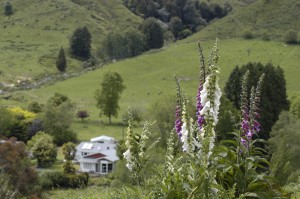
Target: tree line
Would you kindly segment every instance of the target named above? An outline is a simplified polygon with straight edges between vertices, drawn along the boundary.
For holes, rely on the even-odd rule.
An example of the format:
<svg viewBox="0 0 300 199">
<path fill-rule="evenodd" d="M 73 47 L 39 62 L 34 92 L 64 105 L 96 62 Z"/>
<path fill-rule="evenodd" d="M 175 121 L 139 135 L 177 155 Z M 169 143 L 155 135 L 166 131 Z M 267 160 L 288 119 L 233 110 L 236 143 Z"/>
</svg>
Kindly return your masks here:
<svg viewBox="0 0 300 199">
<path fill-rule="evenodd" d="M 158 0 L 123 0 L 125 6 L 129 8 L 133 12 L 138 15 L 146 19 L 147 18 L 153 17 L 161 21 L 169 26 L 172 32 L 176 39 L 182 39 L 185 34 L 182 33 L 186 32 L 195 32 L 207 25 L 210 21 L 216 18 L 221 18 L 227 15 L 232 8 L 228 2 L 226 2 L 222 6 L 221 4 L 197 0 L 164 0 L 166 1 Z M 172 28 L 170 27 L 178 25 L 177 29 Z"/>
</svg>

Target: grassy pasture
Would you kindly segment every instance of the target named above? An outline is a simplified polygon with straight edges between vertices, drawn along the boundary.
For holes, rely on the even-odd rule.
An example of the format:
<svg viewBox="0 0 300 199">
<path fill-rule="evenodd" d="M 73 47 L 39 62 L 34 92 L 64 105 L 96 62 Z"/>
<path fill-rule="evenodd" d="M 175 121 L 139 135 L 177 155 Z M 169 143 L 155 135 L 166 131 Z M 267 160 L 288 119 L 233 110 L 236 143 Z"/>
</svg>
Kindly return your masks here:
<svg viewBox="0 0 300 199">
<path fill-rule="evenodd" d="M 11 0 L 14 13 L 10 16 L 5 16 L 0 10 L 0 48 L 1 52 L 0 57 L 0 82 L 13 83 L 23 78 L 30 78 L 33 80 L 47 74 L 58 73 L 55 63 L 61 45 L 68 51 L 69 43 L 69 39 L 76 28 L 84 26 L 88 27 L 92 35 L 92 51 L 94 54 L 105 36 L 112 30 L 124 29 L 128 27 L 136 27 L 141 23 L 141 19 L 132 13 L 122 5 L 121 0 L 113 0 L 109 1 L 103 0 L 94 0 L 88 1 L 76 0 L 72 1 L 58 0 L 44 1 L 24 0 Z M 68 55 L 68 70 L 72 71 L 80 69 L 81 63 Z"/>
<path fill-rule="evenodd" d="M 175 95 L 175 86 L 174 75 L 176 74 L 181 80 L 182 88 L 184 88 L 192 103 L 196 95 L 198 80 L 198 55 L 196 42 L 179 42 L 158 51 L 153 51 L 133 59 L 129 59 L 104 66 L 103 68 L 91 71 L 81 76 L 62 81 L 50 86 L 45 86 L 40 89 L 25 91 L 20 91 L 12 94 L 22 101 L 1 100 L 1 104 L 26 106 L 32 101 L 37 101 L 44 104 L 56 92 L 63 93 L 70 97 L 76 104 L 78 110 L 84 109 L 90 113 L 90 117 L 86 123 L 75 122 L 72 128 L 77 134 L 80 140 L 84 140 L 88 138 L 102 134 L 112 135 L 121 138 L 122 132 L 122 126 L 116 125 L 112 127 L 106 126 L 108 119 L 104 117 L 99 118 L 99 111 L 95 106 L 94 93 L 99 88 L 104 73 L 109 70 L 119 72 L 123 78 L 126 86 L 120 101 L 120 113 L 117 119 L 113 119 L 113 123 L 120 123 L 122 113 L 126 112 L 128 107 L 138 108 L 146 115 L 148 109 L 150 104 L 158 100 L 163 99 L 164 96 Z M 220 60 L 219 64 L 221 68 L 220 81 L 221 87 L 224 87 L 230 73 L 235 66 L 244 64 L 250 61 L 266 63 L 271 62 L 275 65 L 279 65 L 284 69 L 287 85 L 288 96 L 291 97 L 300 94 L 300 88 L 297 82 L 300 72 L 300 56 L 297 52 L 300 50 L 300 46 L 287 46 L 280 42 L 269 42 L 258 40 L 229 39 L 220 41 Z M 215 41 L 203 41 L 202 44 L 206 58 L 208 58 L 210 49 Z"/>
<path fill-rule="evenodd" d="M 268 36 L 272 40 L 276 40 L 281 41 L 283 37 L 287 30 L 291 29 L 300 30 L 300 21 L 298 20 L 300 16 L 299 10 L 300 6 L 300 2 L 297 0 L 273 0 L 241 1 L 232 0 L 227 1 L 232 5 L 233 9 L 229 14 L 229 15 L 219 20 L 216 20 L 207 26 L 202 30 L 196 34 L 186 40 L 192 41 L 198 38 L 198 37 L 211 39 L 216 37 L 223 38 L 232 38 L 241 37 L 246 30 L 250 30 L 256 38 L 262 38 L 264 34 Z M 254 2 L 248 4 L 245 2 Z M 221 2 L 220 0 L 216 0 L 214 1 Z"/>
</svg>

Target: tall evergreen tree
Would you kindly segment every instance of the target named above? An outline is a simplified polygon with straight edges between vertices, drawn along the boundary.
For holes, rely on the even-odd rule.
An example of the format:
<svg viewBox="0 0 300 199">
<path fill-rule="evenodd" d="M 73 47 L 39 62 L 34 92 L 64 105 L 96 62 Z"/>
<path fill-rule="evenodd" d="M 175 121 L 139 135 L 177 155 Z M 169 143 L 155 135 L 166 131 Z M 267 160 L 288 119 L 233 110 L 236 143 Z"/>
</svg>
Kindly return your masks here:
<svg viewBox="0 0 300 199">
<path fill-rule="evenodd" d="M 67 67 L 67 62 L 65 54 L 63 47 L 61 47 L 61 48 L 58 55 L 56 62 L 56 66 L 59 71 L 61 72 L 65 72 Z"/>
<path fill-rule="evenodd" d="M 82 28 L 77 28 L 74 32 L 71 38 L 70 43 L 70 47 L 71 53 L 73 56 L 84 60 L 89 58 L 90 56 L 92 37 L 87 27 L 86 26 Z"/>
<path fill-rule="evenodd" d="M 250 94 L 250 89 L 255 86 L 258 80 L 262 73 L 265 73 L 265 76 L 262 88 L 261 96 L 260 115 L 260 119 L 262 127 L 262 130 L 259 136 L 264 139 L 268 139 L 272 127 L 278 118 L 280 112 L 289 108 L 289 102 L 287 98 L 286 89 L 286 84 L 283 70 L 279 66 L 275 67 L 270 63 L 266 64 L 265 66 L 260 63 L 251 63 L 251 62 L 241 67 L 237 67 L 233 70 L 225 87 L 225 92 L 228 99 L 231 100 L 238 109 L 240 105 L 240 99 L 241 81 L 243 76 L 248 69 L 249 71 L 248 91 Z"/>
<path fill-rule="evenodd" d="M 8 1 L 6 2 L 5 2 L 3 7 L 4 9 L 4 14 L 7 16 L 12 15 L 13 11 L 11 3 Z"/>
</svg>

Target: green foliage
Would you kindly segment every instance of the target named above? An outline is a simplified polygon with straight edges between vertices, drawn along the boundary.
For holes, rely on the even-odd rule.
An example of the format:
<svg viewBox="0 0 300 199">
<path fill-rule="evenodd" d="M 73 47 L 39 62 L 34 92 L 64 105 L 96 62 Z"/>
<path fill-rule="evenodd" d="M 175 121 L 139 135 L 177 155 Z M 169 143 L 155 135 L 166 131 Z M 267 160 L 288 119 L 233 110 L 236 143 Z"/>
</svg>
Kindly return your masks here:
<svg viewBox="0 0 300 199">
<path fill-rule="evenodd" d="M 103 42 L 102 46 L 99 50 L 99 55 L 103 57 L 104 56 L 108 56 L 111 60 L 114 59 L 123 59 L 128 57 L 132 57 L 136 56 L 140 54 L 145 50 L 144 47 L 144 40 L 143 35 L 140 31 L 132 29 L 127 29 L 127 30 L 120 32 L 114 32 L 108 35 Z"/>
<path fill-rule="evenodd" d="M 130 176 L 130 172 L 128 172 L 128 170 L 126 166 L 127 161 L 123 158 L 123 154 L 126 150 L 126 148 L 124 145 L 124 151 L 121 155 L 120 157 L 119 155 L 120 159 L 117 163 L 115 169 L 116 167 L 116 169 L 113 174 L 116 180 L 118 180 L 122 185 L 129 184 L 133 184 L 135 183 Z"/>
<path fill-rule="evenodd" d="M 56 66 L 59 71 L 61 72 L 65 72 L 67 67 L 67 62 L 64 49 L 62 46 L 61 48 L 58 55 L 56 62 Z"/>
<path fill-rule="evenodd" d="M 282 68 L 278 66 L 274 67 L 271 63 L 264 65 L 260 63 L 251 63 L 251 62 L 241 67 L 237 67 L 232 71 L 224 89 L 227 97 L 233 103 L 236 108 L 240 108 L 240 96 L 239 92 L 241 89 L 241 79 L 247 70 L 249 70 L 249 81 L 247 86 L 247 90 L 249 94 L 252 86 L 256 85 L 261 74 L 265 72 L 265 78 L 262 90 L 260 110 L 260 120 L 262 127 L 261 133 L 259 133 L 259 137 L 267 140 L 269 137 L 269 133 L 273 125 L 277 120 L 279 115 L 283 110 L 287 110 L 289 106 L 289 102 L 287 98 L 286 89 L 286 85 L 284 75 Z"/>
<path fill-rule="evenodd" d="M 57 93 L 55 93 L 55 95 L 49 99 L 45 107 L 45 108 L 43 116 L 43 125 L 46 133 L 47 133 L 53 136 L 54 141 L 57 145 L 61 145 L 66 142 L 71 141 L 76 141 L 76 136 L 70 129 L 70 127 L 74 119 L 74 105 L 68 97 L 64 95 Z"/>
<path fill-rule="evenodd" d="M 8 1 L 7 0 L 4 4 L 3 9 L 4 7 L 4 13 L 7 17 L 8 16 L 13 14 L 13 9 L 11 3 Z"/>
<path fill-rule="evenodd" d="M 298 176 L 297 172 L 300 172 L 300 131 L 299 133 L 300 125 L 300 120 L 295 118 L 295 117 L 287 112 L 283 112 L 279 117 L 278 121 L 275 124 L 270 134 L 271 138 L 269 139 L 270 151 L 272 155 L 270 168 L 272 176 L 277 180 L 280 185 L 284 185 L 288 183 L 295 182 L 298 180 Z"/>
<path fill-rule="evenodd" d="M 298 40 L 298 35 L 297 35 L 298 33 L 294 30 L 288 30 L 285 34 L 283 39 L 286 44 L 297 44 Z"/>
<path fill-rule="evenodd" d="M 76 169 L 73 164 L 70 160 L 68 160 L 64 162 L 63 167 L 63 172 L 66 174 L 75 174 L 76 170 Z"/>
<path fill-rule="evenodd" d="M 132 119 L 134 123 L 135 121 L 138 125 L 142 120 L 143 119 L 142 116 L 141 110 L 140 110 L 136 108 L 130 108 L 130 110 L 132 114 Z M 127 112 L 122 114 L 122 122 L 126 123 L 127 125 L 129 120 L 128 110 Z"/>
<path fill-rule="evenodd" d="M 145 39 L 145 44 L 147 49 L 154 49 L 161 48 L 164 44 L 164 39 L 163 30 L 159 23 L 158 23 L 156 19 L 151 17 L 151 18 L 146 19 L 142 24 L 141 27 L 141 31 L 143 32 Z"/>
<path fill-rule="evenodd" d="M 49 135 L 43 132 L 39 132 L 34 136 L 32 138 L 29 142 L 28 140 L 28 147 L 30 151 L 34 157 L 37 161 L 38 166 L 43 168 L 48 167 L 55 162 L 57 155 L 57 150 L 55 145 L 54 145 L 52 136 Z"/>
<path fill-rule="evenodd" d="M 28 106 L 28 110 L 34 113 L 41 113 L 43 109 L 43 105 L 38 103 L 37 101 L 35 101 L 31 102 Z"/>
<path fill-rule="evenodd" d="M 12 113 L 7 110 L 6 108 L 0 107 L 0 116 L 1 114 L 0 121 L 0 136 L 5 137 L 10 137 L 10 133 L 11 133 L 9 128 L 14 124 L 14 119 Z"/>
<path fill-rule="evenodd" d="M 64 144 L 63 145 L 61 149 L 64 156 L 64 159 L 68 161 L 70 161 L 74 159 L 76 152 L 76 146 L 75 144 L 71 142 L 68 142 Z"/>
<path fill-rule="evenodd" d="M 230 133 L 234 132 L 234 127 L 237 122 L 237 121 L 239 118 L 239 114 L 237 110 L 233 105 L 231 101 L 229 101 L 226 97 L 222 96 L 221 99 L 221 103 L 219 113 L 219 119 L 216 129 L 218 139 L 225 140 L 232 139 L 233 137 L 232 133 L 231 135 Z"/>
<path fill-rule="evenodd" d="M 123 154 L 124 157 L 127 161 L 126 167 L 131 171 L 130 176 L 138 186 L 143 185 L 146 183 L 145 179 L 147 172 L 147 167 L 150 162 L 150 160 L 151 156 L 150 156 L 149 152 L 154 149 L 157 144 L 159 140 L 158 139 L 151 144 L 148 141 L 150 134 L 150 129 L 153 125 L 152 123 L 146 122 L 145 123 L 142 131 L 141 134 L 135 133 L 133 133 L 133 126 L 132 115 L 129 109 L 129 117 L 127 133 L 125 145 L 127 149 Z"/>
<path fill-rule="evenodd" d="M 145 143 L 142 139 L 143 135 L 134 134 L 131 128 L 132 124 L 130 122 L 125 143 L 127 150 L 123 157 L 128 161 L 126 165 L 131 172 L 131 175 L 138 179 L 137 186 L 127 186 L 120 190 L 117 194 L 119 198 L 125 198 L 129 195 L 135 198 L 172 198 L 176 199 L 183 198 L 265 198 L 280 198 L 281 194 L 274 188 L 274 184 L 264 171 L 268 162 L 264 156 L 265 151 L 255 145 L 263 140 L 252 140 L 252 135 L 245 137 L 244 129 L 246 128 L 242 122 L 249 121 L 251 126 L 256 121 L 263 75 L 259 80 L 257 88 L 252 90 L 249 103 L 245 104 L 244 100 L 248 102 L 247 91 L 247 85 L 243 82 L 242 93 L 243 104 L 241 111 L 243 114 L 233 134 L 235 139 L 226 141 L 226 145 L 222 145 L 215 142 L 215 126 L 218 119 L 218 113 L 220 102 L 221 93 L 218 85 L 218 49 L 217 42 L 212 50 L 210 58 L 207 68 L 205 65 L 201 47 L 199 46 L 200 59 L 201 67 L 199 88 L 197 98 L 197 122 L 190 116 L 187 110 L 188 101 L 185 96 L 185 92 L 181 90 L 178 79 L 177 79 L 177 93 L 178 97 L 176 107 L 176 130 L 182 143 L 183 152 L 175 152 L 176 141 L 173 130 L 168 141 L 167 152 L 164 165 L 155 169 L 155 172 L 147 178 L 144 174 L 145 166 L 143 161 L 145 157 L 149 156 L 148 151 L 144 150 Z M 245 115 L 245 111 L 249 111 L 249 115 Z M 256 130 L 251 129 L 254 135 Z M 180 124 L 180 130 L 178 130 L 178 124 Z"/>
<path fill-rule="evenodd" d="M 295 183 L 291 183 L 284 187 L 284 190 L 289 192 L 290 194 L 291 192 L 290 197 L 292 199 L 296 199 L 300 198 L 300 178 L 298 175 L 298 181 Z"/>
<path fill-rule="evenodd" d="M 178 37 L 181 39 L 187 38 L 188 36 L 192 35 L 192 33 L 189 29 L 185 29 L 183 30 L 178 33 Z"/>
<path fill-rule="evenodd" d="M 17 193 L 18 192 L 14 191 L 13 186 L 9 184 L 9 179 L 7 175 L 6 175 L 2 172 L 0 172 L 0 185 L 1 183 L 0 190 L 0 198 L 5 199 L 11 199 L 15 198 L 15 197 Z"/>
<path fill-rule="evenodd" d="M 167 143 L 167 140 L 169 136 L 169 132 L 174 128 L 175 121 L 174 112 L 174 108 L 176 104 L 176 101 L 174 100 L 174 96 L 163 96 L 158 98 L 155 102 L 150 105 L 149 112 L 149 118 L 154 121 L 156 121 L 154 125 L 156 132 L 160 133 L 156 136 L 161 138 L 159 144 L 160 146 L 165 148 Z"/>
<path fill-rule="evenodd" d="M 70 49 L 71 53 L 74 57 L 79 58 L 84 60 L 88 59 L 91 55 L 91 46 L 92 38 L 91 34 L 86 26 L 82 27 L 84 28 L 77 28 L 74 32 L 71 38 L 70 43 Z"/>
<path fill-rule="evenodd" d="M 296 118 L 300 119 L 300 96 L 296 96 L 298 97 L 293 98 L 292 103 L 291 101 L 290 113 L 294 115 Z"/>
<path fill-rule="evenodd" d="M 126 151 L 125 140 L 123 139 L 118 141 L 117 150 L 117 155 L 121 161 L 122 159 L 123 161 L 123 153 Z M 122 166 L 118 167 L 119 168 Z"/>
<path fill-rule="evenodd" d="M 270 35 L 268 32 L 264 32 L 264 34 L 263 32 L 261 36 L 262 40 L 266 41 L 270 41 L 271 40 Z"/>
<path fill-rule="evenodd" d="M 87 185 L 89 180 L 89 177 L 87 173 L 75 174 L 66 174 L 62 172 L 56 172 L 47 172 L 42 175 L 41 178 L 45 179 L 44 182 L 44 188 L 51 188 L 55 187 L 62 188 L 79 188 L 83 187 Z"/>
<path fill-rule="evenodd" d="M 15 107 L 11 108 L 7 108 L 9 109 L 1 108 L 0 107 L 0 112 L 1 116 L 0 121 L 0 136 L 9 137 L 14 137 L 18 139 L 20 141 L 27 142 L 29 138 L 30 139 L 32 135 L 29 130 L 33 123 L 36 116 L 34 113 L 24 110 L 19 107 Z"/>
<path fill-rule="evenodd" d="M 179 26 L 175 25 L 178 27 L 174 28 L 175 23 L 179 22 L 178 20 L 172 22 L 172 18 L 176 18 L 180 20 L 180 23 L 182 27 L 181 29 L 186 28 L 191 32 L 189 33 L 195 32 L 198 26 L 201 25 L 205 26 L 207 23 L 215 18 L 221 18 L 227 15 L 231 8 L 228 2 L 221 6 L 221 4 L 215 3 L 208 3 L 201 1 L 188 0 L 180 1 L 170 1 L 172 0 L 162 1 L 151 0 L 149 1 L 143 0 L 139 1 L 133 0 L 123 0 L 124 4 L 132 11 L 136 14 L 141 16 L 147 19 L 152 17 L 160 20 L 165 23 L 170 23 L 170 28 L 176 38 L 183 39 L 177 36 L 180 31 L 176 30 Z"/>
<path fill-rule="evenodd" d="M 122 91 L 126 88 L 123 84 L 123 80 L 119 73 L 115 72 L 110 72 L 110 71 L 105 74 L 105 75 L 101 84 L 101 88 L 97 90 L 96 91 L 95 98 L 97 103 L 97 107 L 101 110 L 100 115 L 103 114 L 109 118 L 109 122 L 111 125 L 111 117 L 113 116 L 117 116 L 118 111 L 119 107 L 118 102 L 121 96 Z"/>
<path fill-rule="evenodd" d="M 175 38 L 178 38 L 179 31 L 180 33 L 183 29 L 183 26 L 182 21 L 179 17 L 172 17 L 169 24 L 170 31 L 172 32 Z"/>
<path fill-rule="evenodd" d="M 17 193 L 13 193 L 22 196 L 26 196 L 30 194 L 30 193 L 34 193 L 34 187 L 37 183 L 38 175 L 28 156 L 28 152 L 26 151 L 26 147 L 24 143 L 17 141 L 14 139 L 9 139 L 4 143 L 0 143 L 0 157 L 1 161 L 0 162 L 1 176 L 0 180 L 6 180 L 8 191 L 10 190 Z M 5 188 L 5 184 L 1 184 L 1 188 Z"/>
<path fill-rule="evenodd" d="M 242 37 L 245 39 L 253 39 L 254 37 L 254 35 L 252 31 L 250 30 L 245 30 L 243 33 Z"/>
</svg>

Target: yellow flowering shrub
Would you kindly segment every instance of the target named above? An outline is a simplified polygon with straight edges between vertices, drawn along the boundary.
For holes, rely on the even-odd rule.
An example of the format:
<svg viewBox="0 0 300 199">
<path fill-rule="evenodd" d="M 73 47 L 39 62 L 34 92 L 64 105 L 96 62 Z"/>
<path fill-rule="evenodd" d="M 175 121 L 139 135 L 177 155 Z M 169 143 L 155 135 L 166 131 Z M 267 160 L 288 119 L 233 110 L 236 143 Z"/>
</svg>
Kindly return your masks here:
<svg viewBox="0 0 300 199">
<path fill-rule="evenodd" d="M 27 122 L 29 122 L 35 119 L 37 115 L 37 114 L 34 113 L 23 109 L 19 107 L 11 107 L 13 108 L 8 108 L 8 111 L 13 115 L 17 117 L 20 117 Z"/>
</svg>

